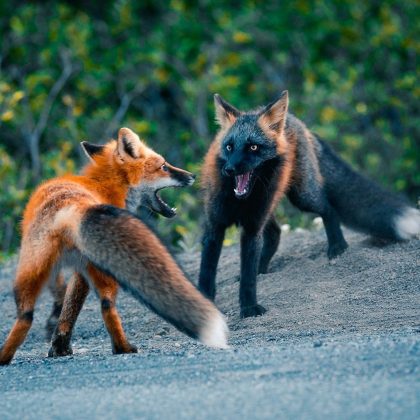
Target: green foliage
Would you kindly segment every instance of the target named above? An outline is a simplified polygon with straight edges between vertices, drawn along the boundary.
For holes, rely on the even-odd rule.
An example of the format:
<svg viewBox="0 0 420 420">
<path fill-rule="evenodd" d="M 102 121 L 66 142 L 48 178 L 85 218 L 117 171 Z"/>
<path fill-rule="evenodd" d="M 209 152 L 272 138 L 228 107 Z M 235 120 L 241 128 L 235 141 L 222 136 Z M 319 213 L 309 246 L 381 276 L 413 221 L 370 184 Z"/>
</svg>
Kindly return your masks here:
<svg viewBox="0 0 420 420">
<path fill-rule="evenodd" d="M 216 91 L 239 108 L 246 109 L 272 101 L 284 88 L 290 90 L 291 110 L 357 168 L 392 189 L 406 193 L 415 201 L 420 194 L 419 98 L 417 55 L 419 51 L 419 3 L 415 1 L 296 0 L 288 2 L 249 0 L 239 3 L 219 0 L 196 2 L 185 0 L 162 1 L 106 0 L 99 9 L 86 2 L 25 2 L 14 0 L 0 3 L 0 33 L 2 41 L 0 56 L 0 181 L 2 188 L 0 199 L 0 251 L 11 252 L 18 244 L 18 223 L 29 193 L 39 181 L 80 167 L 84 160 L 78 146 L 80 140 L 104 142 L 122 125 L 133 128 L 172 163 L 196 172 L 215 131 L 212 95 Z M 161 232 L 183 247 L 191 248 L 198 243 L 201 208 L 198 188 L 173 192 L 170 201 L 177 204 L 179 215 L 174 221 L 158 221 Z M 298 226 L 309 220 L 287 206 L 279 207 L 279 218 Z"/>
</svg>

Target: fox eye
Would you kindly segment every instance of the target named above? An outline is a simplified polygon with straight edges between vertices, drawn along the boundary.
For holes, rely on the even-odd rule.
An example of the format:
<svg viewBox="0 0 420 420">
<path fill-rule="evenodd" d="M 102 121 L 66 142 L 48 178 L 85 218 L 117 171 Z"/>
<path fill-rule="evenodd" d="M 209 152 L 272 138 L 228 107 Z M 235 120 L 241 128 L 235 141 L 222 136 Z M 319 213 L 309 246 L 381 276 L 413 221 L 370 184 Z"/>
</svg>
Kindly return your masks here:
<svg viewBox="0 0 420 420">
<path fill-rule="evenodd" d="M 168 171 L 168 168 L 164 163 L 161 167 L 162 170 L 166 172 Z"/>
<path fill-rule="evenodd" d="M 258 149 L 258 145 L 254 144 L 250 146 L 250 150 L 253 151 L 257 151 Z"/>
<path fill-rule="evenodd" d="M 232 146 L 228 144 L 227 146 L 226 144 L 226 149 L 227 151 L 231 151 L 232 150 Z"/>
</svg>

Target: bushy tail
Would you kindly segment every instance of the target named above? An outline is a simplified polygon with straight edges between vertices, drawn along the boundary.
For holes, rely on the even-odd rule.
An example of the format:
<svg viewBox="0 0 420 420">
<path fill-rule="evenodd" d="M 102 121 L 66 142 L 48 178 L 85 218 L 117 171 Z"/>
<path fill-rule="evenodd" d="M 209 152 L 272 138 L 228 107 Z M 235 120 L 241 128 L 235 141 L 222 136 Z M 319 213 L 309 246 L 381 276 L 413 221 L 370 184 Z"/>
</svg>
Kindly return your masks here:
<svg viewBox="0 0 420 420">
<path fill-rule="evenodd" d="M 395 240 L 405 240 L 420 234 L 420 211 L 410 206 L 405 198 L 385 190 L 374 182 L 357 173 L 334 153 L 328 145 L 321 141 L 322 147 L 320 162 L 328 198 L 335 208 L 344 224 L 356 229 L 380 238 Z"/>
<path fill-rule="evenodd" d="M 81 221 L 76 237 L 76 243 L 83 255 L 102 270 L 113 276 L 123 289 L 127 291 L 181 331 L 211 347 L 223 348 L 227 347 L 227 328 L 224 318 L 212 302 L 205 298 L 186 277 L 167 250 L 153 233 L 140 221 L 127 211 L 110 206 L 99 205 L 88 209 Z"/>
</svg>

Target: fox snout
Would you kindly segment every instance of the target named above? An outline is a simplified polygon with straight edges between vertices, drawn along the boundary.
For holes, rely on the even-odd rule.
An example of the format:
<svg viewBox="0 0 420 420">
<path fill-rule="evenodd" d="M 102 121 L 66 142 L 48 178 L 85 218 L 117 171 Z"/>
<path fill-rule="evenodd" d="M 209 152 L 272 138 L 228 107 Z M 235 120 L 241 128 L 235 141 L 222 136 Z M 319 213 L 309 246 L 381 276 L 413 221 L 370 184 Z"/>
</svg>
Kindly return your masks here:
<svg viewBox="0 0 420 420">
<path fill-rule="evenodd" d="M 226 176 L 227 177 L 231 177 L 242 174 L 243 173 L 251 171 L 253 168 L 248 165 L 241 164 L 237 165 L 233 165 L 233 164 L 228 162 L 223 166 L 222 171 L 222 175 Z"/>
<path fill-rule="evenodd" d="M 228 164 L 225 164 L 222 170 L 222 173 L 224 176 L 231 177 L 235 175 L 235 168 L 232 166 Z"/>
<path fill-rule="evenodd" d="M 255 169 L 256 164 L 255 163 L 255 159 L 250 159 L 254 156 L 249 156 L 245 154 L 241 153 L 233 153 L 232 156 L 228 156 L 225 160 L 221 171 L 223 176 L 228 177 L 232 177 Z"/>
<path fill-rule="evenodd" d="M 234 182 L 235 186 L 233 190 L 235 197 L 239 199 L 246 199 L 251 192 L 254 182 L 254 178 L 253 174 L 254 172 L 253 168 L 249 168 L 248 165 L 234 165 L 228 162 L 222 167 L 222 174 L 227 177 L 234 178 Z"/>
<path fill-rule="evenodd" d="M 179 186 L 191 186 L 194 182 L 197 176 L 192 173 L 179 168 L 178 168 L 166 163 L 165 165 L 169 174 L 170 178 L 177 182 Z"/>
</svg>

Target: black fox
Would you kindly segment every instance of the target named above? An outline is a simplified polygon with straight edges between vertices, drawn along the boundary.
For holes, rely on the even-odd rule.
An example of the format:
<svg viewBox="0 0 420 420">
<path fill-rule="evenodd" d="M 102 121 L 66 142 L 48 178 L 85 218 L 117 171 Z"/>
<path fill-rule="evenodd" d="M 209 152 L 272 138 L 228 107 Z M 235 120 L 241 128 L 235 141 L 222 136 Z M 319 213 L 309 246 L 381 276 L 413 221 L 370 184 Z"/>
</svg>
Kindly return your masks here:
<svg viewBox="0 0 420 420">
<path fill-rule="evenodd" d="M 295 206 L 302 210 L 317 213 L 322 217 L 328 240 L 328 258 L 335 258 L 348 247 L 339 224 L 341 223 L 379 238 L 394 240 L 408 239 L 420 233 L 420 212 L 410 206 L 405 199 L 384 190 L 379 186 L 356 172 L 335 154 L 329 146 L 308 130 L 304 123 L 288 112 L 288 94 L 285 90 L 278 100 L 262 108 L 243 113 L 215 94 L 216 116 L 220 129 L 205 158 L 202 173 L 206 217 L 199 282 L 199 289 L 213 300 L 216 292 L 215 280 L 218 261 L 226 228 L 233 224 L 242 226 L 241 241 L 240 303 L 242 317 L 260 316 L 267 310 L 257 303 L 256 288 L 257 273 L 266 273 L 270 261 L 279 244 L 281 231 L 274 217 L 274 209 L 285 194 Z"/>
</svg>

